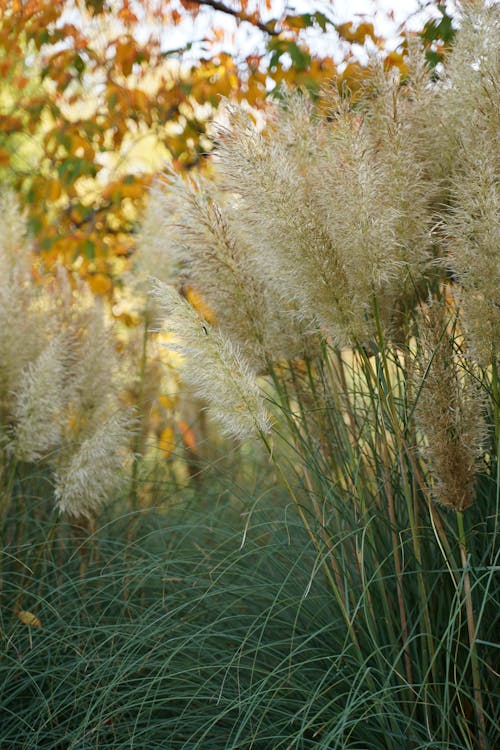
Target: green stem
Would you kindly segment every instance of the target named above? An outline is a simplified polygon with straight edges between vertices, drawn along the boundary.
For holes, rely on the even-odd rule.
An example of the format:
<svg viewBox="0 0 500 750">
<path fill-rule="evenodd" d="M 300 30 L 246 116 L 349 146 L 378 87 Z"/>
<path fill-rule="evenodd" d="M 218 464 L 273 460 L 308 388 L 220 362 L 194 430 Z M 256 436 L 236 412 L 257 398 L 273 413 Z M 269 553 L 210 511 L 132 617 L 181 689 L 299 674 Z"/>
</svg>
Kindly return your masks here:
<svg viewBox="0 0 500 750">
<path fill-rule="evenodd" d="M 494 425 L 495 445 L 496 477 L 496 506 L 494 532 L 494 538 L 496 538 L 498 529 L 500 509 L 500 462 L 499 458 L 500 452 L 500 414 L 499 416 L 500 402 L 498 369 L 495 355 L 492 364 L 492 384 L 493 406 Z"/>
<path fill-rule="evenodd" d="M 342 592 L 343 588 L 341 582 L 340 571 L 336 568 L 335 561 L 332 555 L 328 555 L 328 558 L 333 565 L 333 574 L 326 562 L 326 558 L 315 534 L 308 520 L 304 510 L 279 462 L 275 459 L 272 448 L 267 437 L 263 432 L 259 434 L 265 446 L 270 458 L 279 474 L 289 494 L 295 508 L 319 557 L 322 561 L 322 566 L 327 579 L 333 591 L 353 643 L 361 656 L 362 652 L 353 624 L 346 608 Z"/>
<path fill-rule="evenodd" d="M 492 368 L 492 387 L 493 399 L 494 421 L 495 435 L 496 445 L 498 445 L 500 440 L 500 420 L 499 416 L 500 404 L 498 369 L 496 359 L 493 359 Z"/>
<path fill-rule="evenodd" d="M 457 514 L 457 522 L 459 541 L 460 553 L 463 570 L 463 597 L 466 613 L 470 652 L 474 697 L 474 701 L 478 730 L 478 743 L 481 750 L 486 750 L 486 735 L 484 714 L 482 702 L 482 697 L 479 664 L 476 643 L 476 630 L 471 591 L 471 585 L 467 547 L 467 540 L 464 525 L 463 513 L 459 511 Z"/>
<path fill-rule="evenodd" d="M 384 337 L 377 304 L 375 301 L 375 315 L 379 345 L 379 355 L 382 367 L 383 381 L 378 377 L 380 397 L 390 417 L 393 430 L 404 493 L 412 536 L 412 540 L 416 562 L 418 567 L 417 578 L 421 602 L 421 608 L 425 629 L 425 641 L 428 654 L 428 660 L 432 667 L 432 675 L 434 682 L 438 681 L 435 665 L 435 653 L 432 635 L 432 629 L 428 606 L 428 599 L 422 569 L 422 553 L 416 513 L 417 509 L 414 496 L 405 469 L 405 441 L 391 385 L 392 381 L 389 369 L 384 342 Z"/>
<path fill-rule="evenodd" d="M 7 470 L 8 478 L 5 486 L 1 489 L 0 511 L 3 523 L 12 499 L 12 492 L 16 476 L 17 462 L 14 458 L 9 466 L 7 459 L 5 463 Z"/>
<path fill-rule="evenodd" d="M 38 554 L 34 562 L 30 567 L 30 578 L 34 580 L 39 570 L 44 553 L 52 548 L 52 545 L 58 525 L 60 515 L 58 510 L 55 515 L 46 537 L 39 549 Z M 22 604 L 27 592 L 25 587 L 27 575 L 24 572 L 21 582 L 19 586 L 20 592 L 14 605 L 14 611 L 17 613 L 22 608 Z"/>
</svg>

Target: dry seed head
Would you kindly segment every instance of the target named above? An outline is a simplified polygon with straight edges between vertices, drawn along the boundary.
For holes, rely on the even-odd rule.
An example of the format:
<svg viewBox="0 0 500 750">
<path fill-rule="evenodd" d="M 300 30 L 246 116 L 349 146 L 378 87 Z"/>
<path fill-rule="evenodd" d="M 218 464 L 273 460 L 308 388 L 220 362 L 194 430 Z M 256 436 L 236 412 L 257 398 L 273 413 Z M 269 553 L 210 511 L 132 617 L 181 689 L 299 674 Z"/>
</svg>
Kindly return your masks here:
<svg viewBox="0 0 500 750">
<path fill-rule="evenodd" d="M 0 208 L 2 220 L 0 232 L 0 277 L 3 279 L 7 277 L 29 276 L 31 259 L 31 245 L 27 236 L 25 219 L 19 207 L 17 196 L 11 190 L 0 189 Z"/>
<path fill-rule="evenodd" d="M 175 247 L 177 234 L 175 226 L 176 222 L 177 204 L 175 197 L 178 191 L 166 189 L 166 185 L 157 180 L 150 188 L 147 205 L 141 221 L 140 231 L 137 236 L 137 250 L 135 256 L 135 271 L 134 275 L 140 282 L 146 293 L 149 286 L 149 280 L 152 275 L 166 283 L 172 283 L 177 276 L 178 266 Z M 179 180 L 179 188 L 182 181 L 178 176 L 174 181 L 175 185 Z"/>
<path fill-rule="evenodd" d="M 278 118 L 269 136 L 262 135 L 249 123 L 243 126 L 239 118 L 234 121 L 233 129 L 221 141 L 218 148 L 218 170 L 223 188 L 238 198 L 238 210 L 235 216 L 235 232 L 252 250 L 252 264 L 261 280 L 268 285 L 278 302 L 295 310 L 296 316 L 307 324 L 314 319 L 318 327 L 326 328 L 342 344 L 365 335 L 364 310 L 352 302 L 352 291 L 342 263 L 336 251 L 316 198 L 319 186 L 312 184 L 301 147 L 296 149 L 289 143 L 289 130 Z M 313 161 L 317 150 L 311 138 L 308 149 L 308 158 Z M 285 120 L 290 113 L 281 115 Z"/>
<path fill-rule="evenodd" d="M 498 81 L 500 54 L 500 7 L 498 3 L 487 3 L 481 0 L 460 3 L 460 28 L 454 41 L 452 51 L 446 63 L 442 80 L 436 92 L 436 110 L 439 114 L 439 127 L 434 127 L 434 139 L 441 149 L 441 159 L 436 161 L 436 168 L 442 167 L 446 175 L 453 173 L 456 165 L 460 165 L 462 155 L 482 143 L 498 138 Z"/>
<path fill-rule="evenodd" d="M 252 249 L 244 239 L 236 235 L 234 230 L 235 216 L 238 210 L 234 197 L 221 193 L 213 181 L 199 180 L 182 185 L 182 207 L 179 217 L 179 252 L 187 285 L 203 290 L 203 298 L 215 315 L 218 327 L 240 348 L 254 369 L 260 372 L 265 370 L 267 361 L 274 358 L 292 358 L 304 353 L 304 345 L 308 342 L 299 326 L 256 272 L 253 264 Z"/>
<path fill-rule="evenodd" d="M 0 209 L 2 217 L 2 223 L 0 227 L 0 421 L 5 422 L 8 418 L 11 406 L 11 392 L 18 388 L 21 375 L 28 365 L 38 357 L 48 342 L 53 320 L 50 314 L 41 303 L 39 291 L 34 285 L 31 273 L 32 249 L 26 233 L 25 221 L 19 209 L 17 200 L 11 191 L 0 192 Z"/>
<path fill-rule="evenodd" d="M 12 411 L 13 425 L 13 438 L 10 448 L 18 460 L 33 462 L 47 457 L 49 453 L 59 447 L 62 435 L 64 400 L 65 360 L 65 340 L 60 336 L 53 339 L 33 363 L 29 364 L 21 375 L 19 386 L 14 396 L 14 403 Z"/>
<path fill-rule="evenodd" d="M 45 286 L 35 284 L 31 271 L 32 255 L 23 220 L 12 198 L 4 194 L 0 200 L 0 206 L 5 223 L 0 230 L 0 432 L 1 447 L 16 460 L 31 462 L 44 461 L 55 473 L 57 501 L 61 509 L 73 514 L 87 513 L 107 498 L 107 494 L 120 478 L 124 446 L 128 440 L 132 425 L 128 414 L 114 415 L 118 407 L 117 356 L 105 320 L 104 312 L 84 283 L 72 284 L 66 271 L 59 269 L 49 284 Z"/>
<path fill-rule="evenodd" d="M 173 288 L 157 281 L 153 292 L 165 315 L 165 329 L 174 339 L 168 343 L 168 348 L 180 352 L 185 360 L 181 371 L 186 384 L 194 390 L 195 394 L 208 402 L 208 412 L 219 424 L 225 434 L 239 438 L 249 437 L 261 433 L 270 432 L 269 420 L 255 375 L 237 346 L 221 333 L 202 321 L 196 312 Z"/>
<path fill-rule="evenodd" d="M 378 63 L 373 70 L 372 90 L 363 110 L 340 110 L 334 127 L 329 127 L 325 146 L 319 150 L 312 171 L 318 202 L 322 205 L 332 242 L 341 259 L 358 305 L 364 307 L 368 322 L 373 315 L 373 300 L 377 299 L 378 313 L 386 333 L 392 329 L 394 311 L 411 305 L 415 289 L 428 267 L 430 259 L 431 230 L 433 219 L 429 203 L 433 190 L 419 138 L 411 125 L 413 117 L 427 101 L 427 96 L 410 94 L 408 84 L 403 87 L 398 77 L 385 72 Z M 373 331 L 373 321 L 368 325 Z"/>
<path fill-rule="evenodd" d="M 86 284 L 81 282 L 74 287 L 67 284 L 64 273 L 51 295 L 52 303 L 56 302 L 55 327 L 65 332 L 66 350 L 66 362 L 64 384 L 66 402 L 70 412 L 78 414 L 78 430 L 70 429 L 67 436 L 70 443 L 83 439 L 94 430 L 96 426 L 106 419 L 119 408 L 118 394 L 125 374 L 121 372 L 121 362 L 116 350 L 114 337 L 106 319 L 105 310 L 100 300 L 96 299 Z"/>
<path fill-rule="evenodd" d="M 437 98 L 442 123 L 437 133 L 448 171 L 449 208 L 442 222 L 442 236 L 448 254 L 447 265 L 462 286 L 461 299 L 470 350 L 484 367 L 500 357 L 500 227 L 499 216 L 500 202 L 498 188 L 500 168 L 500 99 L 498 89 L 500 74 L 500 7 L 497 3 L 489 6 L 481 1 L 462 4 L 462 20 Z"/>
<path fill-rule="evenodd" d="M 480 459 L 484 451 L 486 428 L 483 414 L 484 404 L 475 379 L 464 361 L 455 351 L 453 333 L 449 328 L 449 313 L 440 302 L 434 301 L 423 310 L 420 316 L 418 333 L 419 337 L 414 391 L 417 395 L 415 418 L 417 426 L 425 437 L 425 444 L 420 444 L 420 449 L 427 462 L 432 480 L 431 493 L 434 500 L 440 504 L 461 512 L 471 506 L 474 501 L 474 487 Z"/>
<path fill-rule="evenodd" d="M 58 508 L 61 512 L 75 517 L 88 516 L 100 506 L 108 502 L 123 485 L 127 477 L 125 469 L 131 458 L 129 447 L 131 431 L 134 427 L 134 421 L 130 411 L 114 415 L 96 428 L 94 432 L 82 441 L 71 455 L 59 457 L 55 473 L 55 495 Z"/>
<path fill-rule="evenodd" d="M 458 279 L 462 287 L 461 299 L 470 348 L 480 363 L 485 366 L 500 357 L 500 220 L 500 198 L 498 186 L 500 159 L 500 138 L 497 138 L 497 154 L 485 147 L 475 149 L 475 153 L 464 155 L 460 171 L 456 176 L 452 187 L 454 202 L 443 228 L 449 255 L 448 266 Z"/>
<path fill-rule="evenodd" d="M 270 133 L 265 136 L 239 116 L 235 117 L 232 130 L 224 134 L 217 151 L 219 181 L 225 190 L 237 196 L 238 209 L 233 218 L 234 233 L 250 247 L 251 266 L 282 304 L 291 301 L 298 317 L 306 321 L 313 320 L 342 346 L 365 341 L 373 337 L 376 327 L 373 318 L 374 298 L 378 299 L 379 312 L 386 311 L 384 323 L 390 326 L 392 310 L 411 297 L 428 264 L 432 217 L 429 207 L 430 188 L 427 176 L 416 158 L 416 146 L 394 116 L 361 115 L 345 106 L 339 107 L 335 124 L 313 119 L 301 96 L 288 98 L 286 109 L 276 115 Z M 402 97 L 399 83 L 383 78 L 391 103 Z"/>
</svg>

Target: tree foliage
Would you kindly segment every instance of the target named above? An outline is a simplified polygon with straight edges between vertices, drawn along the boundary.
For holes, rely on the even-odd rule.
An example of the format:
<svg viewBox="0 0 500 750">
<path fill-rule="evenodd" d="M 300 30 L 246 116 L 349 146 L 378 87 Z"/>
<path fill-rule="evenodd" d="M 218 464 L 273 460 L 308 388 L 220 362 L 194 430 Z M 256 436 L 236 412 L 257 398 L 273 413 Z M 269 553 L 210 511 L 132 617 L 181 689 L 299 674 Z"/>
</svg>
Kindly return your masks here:
<svg viewBox="0 0 500 750">
<path fill-rule="evenodd" d="M 272 3 L 244 0 L 228 3 L 217 0 L 57 0 L 0 0 L 0 179 L 10 181 L 27 207 L 30 227 L 48 267 L 60 262 L 77 269 L 99 293 L 112 292 L 112 279 L 134 247 L 132 228 L 153 174 L 168 161 L 181 170 L 197 166 L 212 145 L 206 131 L 222 97 L 247 101 L 252 107 L 262 106 L 269 92 L 278 92 L 283 85 L 301 85 L 317 96 L 324 81 L 346 81 L 355 88 L 364 75 L 363 67 L 348 50 L 343 66 L 338 67 L 331 56 L 314 54 L 303 38 L 304 30 L 315 28 L 351 45 L 366 42 L 383 47 L 371 23 L 336 24 L 321 11 L 299 14 L 287 10 L 278 18 L 272 17 Z M 237 24 L 253 28 L 260 39 L 260 53 L 246 56 L 226 52 L 225 33 L 217 18 L 232 16 Z M 214 24 L 194 50 L 192 41 L 180 48 L 171 49 L 168 33 L 208 8 L 214 11 Z M 388 64 L 404 65 L 402 54 L 390 52 L 385 55 Z"/>
</svg>

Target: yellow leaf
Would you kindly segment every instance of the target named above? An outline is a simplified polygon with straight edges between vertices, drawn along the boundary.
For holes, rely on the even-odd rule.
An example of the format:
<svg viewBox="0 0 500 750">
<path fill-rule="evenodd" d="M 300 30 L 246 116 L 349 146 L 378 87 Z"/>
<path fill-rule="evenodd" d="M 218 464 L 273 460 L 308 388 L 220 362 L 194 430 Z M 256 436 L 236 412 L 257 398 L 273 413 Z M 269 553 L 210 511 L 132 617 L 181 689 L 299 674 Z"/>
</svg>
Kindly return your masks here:
<svg viewBox="0 0 500 750">
<path fill-rule="evenodd" d="M 47 181 L 46 195 L 49 201 L 53 201 L 57 200 L 61 196 L 62 190 L 61 184 L 58 180 L 52 179 Z"/>
<path fill-rule="evenodd" d="M 90 287 L 94 293 L 103 295 L 109 292 L 112 288 L 112 282 L 109 276 L 100 273 L 96 273 L 88 278 L 88 282 Z"/>
<path fill-rule="evenodd" d="M 17 616 L 21 621 L 22 623 L 31 627 L 41 627 L 41 621 L 32 613 L 28 611 L 18 611 Z"/>
<path fill-rule="evenodd" d="M 158 448 L 162 451 L 165 458 L 169 456 L 172 452 L 175 446 L 175 437 L 174 430 L 170 427 L 166 427 L 159 436 L 158 441 Z"/>
<path fill-rule="evenodd" d="M 158 433 L 161 428 L 161 426 L 163 419 L 162 415 L 161 415 L 157 406 L 153 406 L 150 411 L 149 416 L 149 423 L 152 429 Z"/>
<path fill-rule="evenodd" d="M 71 153 L 79 157 L 83 157 L 87 161 L 92 161 L 94 157 L 95 153 L 94 149 L 90 143 L 88 139 L 85 139 L 76 133 L 71 136 Z"/>
<path fill-rule="evenodd" d="M 165 409 L 169 410 L 175 407 L 176 401 L 176 397 L 169 396 L 165 395 L 161 395 L 158 400 L 159 400 L 159 402 Z"/>
<path fill-rule="evenodd" d="M 118 318 L 128 327 L 134 327 L 138 326 L 141 321 L 140 316 L 135 314 L 124 313 Z"/>
<path fill-rule="evenodd" d="M 192 306 L 208 323 L 213 324 L 216 322 L 215 312 L 210 308 L 199 293 L 190 287 L 187 290 L 185 295 L 187 300 Z"/>
<path fill-rule="evenodd" d="M 284 20 L 283 24 L 287 27 L 294 30 L 298 30 L 302 29 L 307 28 L 308 24 L 307 16 L 303 15 L 294 16 L 292 15 L 287 15 Z"/>
<path fill-rule="evenodd" d="M 409 68 L 406 63 L 404 55 L 395 51 L 390 51 L 386 56 L 384 60 L 384 65 L 386 69 L 393 67 L 398 68 L 402 76 L 406 76 L 409 72 Z"/>
<path fill-rule="evenodd" d="M 143 197 L 145 193 L 145 189 L 144 184 L 137 181 L 129 184 L 124 183 L 120 185 L 119 190 L 123 198 L 138 199 Z"/>
</svg>

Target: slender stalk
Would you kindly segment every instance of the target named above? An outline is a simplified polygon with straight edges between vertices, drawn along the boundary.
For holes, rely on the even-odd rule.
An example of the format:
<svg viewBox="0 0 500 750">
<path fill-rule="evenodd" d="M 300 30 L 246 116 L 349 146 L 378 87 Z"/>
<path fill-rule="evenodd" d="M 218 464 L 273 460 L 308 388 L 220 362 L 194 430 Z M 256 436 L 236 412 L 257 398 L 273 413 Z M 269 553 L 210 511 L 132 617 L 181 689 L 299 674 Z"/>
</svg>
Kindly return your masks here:
<svg viewBox="0 0 500 750">
<path fill-rule="evenodd" d="M 457 522 L 459 541 L 460 553 L 463 570 L 463 598 L 466 614 L 470 653 L 474 698 L 474 702 L 478 731 L 478 743 L 480 750 L 486 750 L 486 731 L 483 706 L 480 674 L 476 640 L 476 628 L 471 591 L 471 584 L 469 568 L 469 555 L 467 549 L 467 539 L 464 526 L 463 513 L 459 511 L 457 514 Z"/>
<path fill-rule="evenodd" d="M 7 516 L 12 500 L 12 494 L 16 477 L 17 465 L 15 458 L 10 462 L 4 452 L 4 465 L 7 475 L 7 480 L 4 486 L 0 488 L 0 527 L 2 530 L 2 539 L 5 545 L 6 542 L 5 535 L 5 525 L 7 521 Z M 0 555 L 0 593 L 3 588 L 3 574 L 2 576 L 3 560 Z"/>
<path fill-rule="evenodd" d="M 417 577 L 421 601 L 421 609 L 426 632 L 425 641 L 428 654 L 428 661 L 432 666 L 432 674 L 434 682 L 438 681 L 435 666 L 435 654 L 432 636 L 432 629 L 428 606 L 428 600 L 422 568 L 422 552 L 416 514 L 417 508 L 414 495 L 405 468 L 404 436 L 398 415 L 391 385 L 391 378 L 377 302 L 375 300 L 375 316 L 380 346 L 379 355 L 382 367 L 383 381 L 378 376 L 379 392 L 382 402 L 387 409 L 391 419 L 391 424 L 397 449 L 398 460 L 411 531 L 414 551 L 417 564 Z"/>
<path fill-rule="evenodd" d="M 40 547 L 37 556 L 33 565 L 29 567 L 30 578 L 34 580 L 42 560 L 44 554 L 52 549 L 52 545 L 59 522 L 59 512 L 56 512 L 52 523 L 45 539 L 43 543 Z M 27 577 L 26 572 L 23 572 L 23 579 L 19 586 L 20 591 L 13 608 L 16 613 L 21 609 L 23 600 L 26 594 L 26 590 L 22 588 L 25 585 Z"/>
<path fill-rule="evenodd" d="M 259 434 L 272 462 L 279 474 L 282 481 L 289 494 L 293 504 L 322 563 L 322 566 L 339 606 L 350 636 L 360 656 L 362 653 L 357 635 L 355 631 L 353 623 L 346 608 L 344 599 L 342 595 L 342 588 L 340 572 L 336 570 L 335 577 L 326 562 L 323 552 L 316 536 L 309 522 L 302 506 L 285 473 L 281 465 L 276 459 L 273 452 L 272 447 L 267 437 L 263 432 Z"/>
<path fill-rule="evenodd" d="M 500 399 L 499 386 L 498 369 L 496 361 L 494 357 L 492 365 L 492 382 L 493 404 L 493 410 L 496 445 L 498 445 L 500 441 Z"/>
<path fill-rule="evenodd" d="M 131 476 L 129 499 L 131 508 L 134 512 L 138 510 L 138 496 L 137 489 L 138 469 L 139 465 L 136 457 L 140 454 L 142 446 L 142 432 L 139 426 L 134 437 L 133 446 L 133 453 L 134 457 Z M 147 304 L 144 313 L 144 322 L 142 336 L 141 356 L 139 374 L 139 380 L 138 403 L 141 405 L 144 389 L 144 380 L 147 366 L 148 348 L 149 318 L 149 307 Z"/>
<path fill-rule="evenodd" d="M 500 416 L 499 412 L 500 406 L 499 380 L 498 375 L 498 369 L 495 357 L 492 364 L 492 382 L 493 404 L 494 429 L 495 443 L 496 477 L 496 506 L 494 530 L 494 538 L 497 538 L 500 515 L 500 426 Z M 492 562 L 493 565 L 493 557 Z"/>
<path fill-rule="evenodd" d="M 17 462 L 14 458 L 10 463 L 6 458 L 5 465 L 7 468 L 6 472 L 8 476 L 7 480 L 4 486 L 1 490 L 0 501 L 0 513 L 3 521 L 5 518 L 12 499 L 12 492 L 16 476 Z"/>
<path fill-rule="evenodd" d="M 383 469 L 385 476 L 385 481 L 384 486 L 388 504 L 389 517 L 391 522 L 391 532 L 393 551 L 394 564 L 396 579 L 397 595 L 401 626 L 401 636 L 403 643 L 405 668 L 407 680 L 409 684 L 413 684 L 413 674 L 409 644 L 408 639 L 408 629 L 405 604 L 403 584 L 403 575 L 399 551 L 397 532 L 397 524 L 394 504 L 394 500 L 389 478 L 387 475 L 388 457 L 384 455 L 383 465 Z"/>
</svg>

